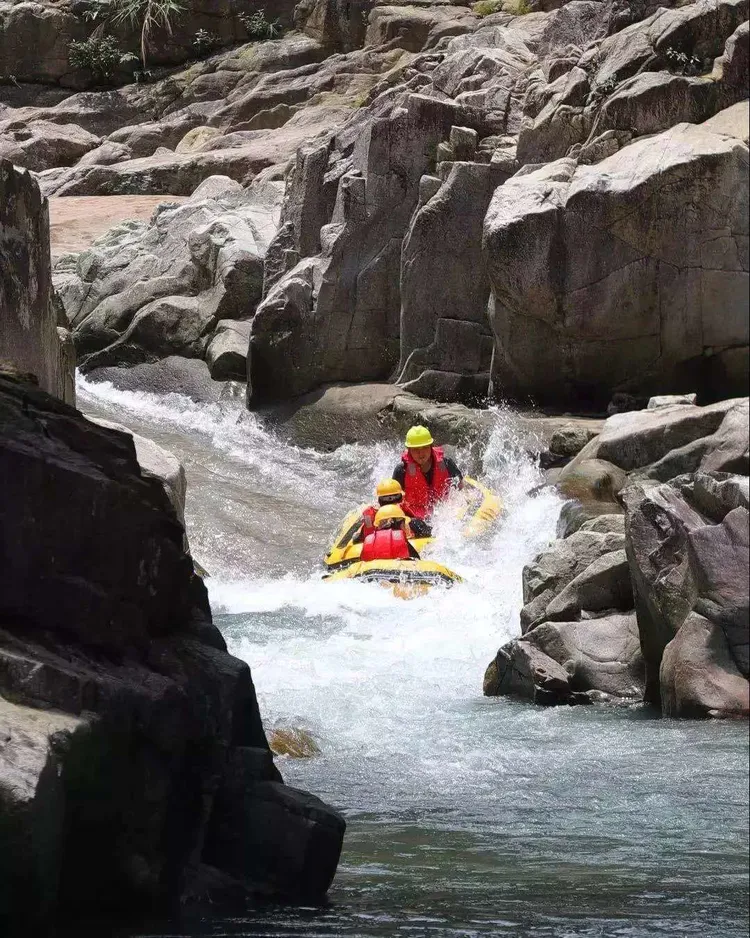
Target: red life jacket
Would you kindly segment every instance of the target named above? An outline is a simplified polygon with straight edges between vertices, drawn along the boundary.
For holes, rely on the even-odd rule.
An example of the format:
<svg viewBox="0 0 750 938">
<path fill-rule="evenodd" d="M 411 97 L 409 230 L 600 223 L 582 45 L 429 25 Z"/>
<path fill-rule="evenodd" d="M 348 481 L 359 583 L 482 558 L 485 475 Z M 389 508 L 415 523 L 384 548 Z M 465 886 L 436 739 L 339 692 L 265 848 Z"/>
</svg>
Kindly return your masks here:
<svg viewBox="0 0 750 938">
<path fill-rule="evenodd" d="M 450 490 L 451 478 L 444 461 L 444 453 L 441 447 L 432 447 L 432 484 L 429 485 L 423 471 L 413 459 L 407 450 L 403 453 L 401 458 L 406 468 L 404 483 L 405 498 L 402 506 L 407 513 L 416 518 L 423 519 L 430 515 L 436 503 L 445 498 Z"/>
<path fill-rule="evenodd" d="M 361 555 L 361 561 L 410 559 L 410 554 L 406 537 L 403 531 L 397 530 L 379 530 L 365 538 Z"/>
</svg>

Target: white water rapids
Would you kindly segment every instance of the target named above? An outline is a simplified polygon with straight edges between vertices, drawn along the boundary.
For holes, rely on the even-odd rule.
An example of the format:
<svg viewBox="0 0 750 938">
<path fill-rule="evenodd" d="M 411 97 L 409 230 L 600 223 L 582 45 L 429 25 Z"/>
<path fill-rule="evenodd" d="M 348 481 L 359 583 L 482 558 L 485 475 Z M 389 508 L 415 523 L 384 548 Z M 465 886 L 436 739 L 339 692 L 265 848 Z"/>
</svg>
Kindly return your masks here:
<svg viewBox="0 0 750 938">
<path fill-rule="evenodd" d="M 661 720 L 642 709 L 567 708 L 548 710 L 481 695 L 482 673 L 500 645 L 518 632 L 522 567 L 553 538 L 560 502 L 550 490 L 530 495 L 542 478 L 521 444 L 511 411 L 500 410 L 479 477 L 502 495 L 508 515 L 482 551 L 463 539 L 448 511 L 437 521 L 441 545 L 432 555 L 465 577 L 465 583 L 405 602 L 376 585 L 322 582 L 321 559 L 347 509 L 370 498 L 377 478 L 389 475 L 399 455 L 396 443 L 346 446 L 329 455 L 292 447 L 267 432 L 235 396 L 215 405 L 197 405 L 185 398 L 125 392 L 79 380 L 79 408 L 115 420 L 171 449 L 185 464 L 188 478 L 187 527 L 194 557 L 212 574 L 207 581 L 214 615 L 233 652 L 250 663 L 266 727 L 303 727 L 315 737 L 322 755 L 309 760 L 278 760 L 287 782 L 310 790 L 340 808 L 350 822 L 341 867 L 327 907 L 312 910 L 270 909 L 238 919 L 184 923 L 158 935 L 461 936 L 746 936 L 748 751 L 742 725 L 682 724 Z"/>
</svg>

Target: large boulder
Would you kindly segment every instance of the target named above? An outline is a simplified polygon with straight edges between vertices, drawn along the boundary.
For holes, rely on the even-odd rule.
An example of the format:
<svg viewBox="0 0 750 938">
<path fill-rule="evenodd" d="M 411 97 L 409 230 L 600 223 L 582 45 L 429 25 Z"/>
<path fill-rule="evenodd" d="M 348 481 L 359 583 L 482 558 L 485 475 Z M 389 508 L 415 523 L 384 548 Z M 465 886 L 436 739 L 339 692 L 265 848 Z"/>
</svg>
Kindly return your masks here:
<svg viewBox="0 0 750 938">
<path fill-rule="evenodd" d="M 524 605 L 521 611 L 521 629 L 524 634 L 547 618 L 547 609 L 551 602 L 573 582 L 593 565 L 599 561 L 621 551 L 624 546 L 624 535 L 617 534 L 578 531 L 565 539 L 556 541 L 523 568 L 523 595 Z"/>
<path fill-rule="evenodd" d="M 740 141 L 691 124 L 681 124 L 663 133 L 637 141 L 595 166 L 579 165 L 569 158 L 518 175 L 496 190 L 485 223 L 485 249 L 493 293 L 490 316 L 496 338 L 493 379 L 496 394 L 531 395 L 543 400 L 604 404 L 614 392 L 635 386 L 656 393 L 690 385 L 686 390 L 714 391 L 712 376 L 724 353 L 748 345 L 746 258 L 738 248 L 748 237 L 747 146 Z"/>
<path fill-rule="evenodd" d="M 401 254 L 401 311 L 399 384 L 414 393 L 441 400 L 487 398 L 493 342 L 486 311 L 489 294 L 489 284 L 483 270 L 481 251 L 482 224 L 497 178 L 489 164 L 454 162 L 446 180 L 435 193 L 418 207 L 406 235 Z M 425 177 L 419 187 L 421 192 L 431 177 Z M 457 245 L 463 249 L 457 257 Z"/>
<path fill-rule="evenodd" d="M 683 659 L 710 662 L 712 648 L 716 653 L 711 669 L 726 670 L 725 662 L 731 659 L 739 675 L 748 678 L 748 530 L 747 487 L 743 480 L 716 473 L 697 473 L 662 484 L 642 483 L 631 486 L 623 494 L 626 507 L 626 546 L 633 583 L 638 622 L 646 668 L 646 697 L 672 715 L 695 715 L 713 710 L 735 711 L 732 695 L 722 705 L 715 694 L 702 711 L 696 701 L 703 698 L 700 690 L 690 686 L 690 673 L 701 682 L 700 667 L 679 664 Z M 665 662 L 666 648 L 673 647 Z M 684 636 L 681 629 L 689 624 Z"/>
<path fill-rule="evenodd" d="M 101 139 L 75 124 L 59 124 L 44 120 L 40 120 L 20 125 L 12 119 L 0 122 L 0 158 L 8 159 L 16 165 L 38 172 L 53 167 L 68 166 L 74 164 L 87 153 L 99 145 Z"/>
<path fill-rule="evenodd" d="M 328 222 L 320 230 L 321 253 L 299 260 L 301 232 L 295 227 L 287 251 L 291 269 L 271 286 L 253 319 L 248 364 L 248 397 L 254 406 L 304 394 L 326 383 L 342 381 L 367 381 L 388 378 L 398 361 L 400 326 L 400 243 L 419 198 L 420 178 L 430 170 L 438 144 L 448 138 L 452 126 L 467 124 L 477 131 L 485 125 L 479 113 L 467 113 L 450 101 L 441 101 L 418 94 L 409 94 L 389 113 L 359 125 L 351 121 L 348 142 L 337 137 L 338 147 L 349 149 L 350 159 L 327 157 L 317 173 L 310 172 L 304 190 L 296 196 L 304 200 L 310 187 L 316 187 L 315 202 L 320 202 L 320 187 L 328 171 L 333 177 L 336 196 Z"/>
<path fill-rule="evenodd" d="M 29 173 L 16 170 L 10 162 L 0 159 L 0 367 L 11 367 L 20 372 L 33 374 L 42 388 L 57 397 L 70 403 L 75 399 L 74 373 L 75 357 L 65 323 L 53 295 L 50 250 L 48 205 Z"/>
<path fill-rule="evenodd" d="M 571 688 L 575 691 L 587 691 L 592 689 L 619 698 L 641 699 L 643 692 L 643 659 L 641 654 L 638 628 L 635 613 L 614 614 L 592 619 L 569 622 L 545 622 L 526 634 L 526 639 L 561 665 L 570 677 Z"/>
<path fill-rule="evenodd" d="M 188 868 L 205 860 L 207 833 L 211 831 L 211 862 L 243 888 L 292 897 L 320 898 L 334 874 L 344 825 L 337 813 L 295 791 L 285 792 L 270 758 L 248 665 L 227 654 L 225 642 L 211 620 L 206 592 L 183 545 L 183 527 L 160 479 L 141 471 L 132 436 L 87 421 L 80 413 L 29 384 L 0 378 L 0 476 L 0 559 L 5 574 L 0 606 L 0 929 L 10 937 L 46 933 L 64 916 L 100 916 L 110 922 L 179 898 Z M 284 829 L 282 841 L 266 837 L 262 851 L 254 849 L 238 859 L 230 839 L 215 831 L 225 811 L 253 819 L 253 830 Z M 255 789 L 232 787 L 237 765 L 255 764 Z M 273 783 L 271 798 L 261 783 Z"/>
<path fill-rule="evenodd" d="M 571 484 L 593 464 L 611 464 L 619 472 L 617 494 L 624 483 L 625 474 L 630 473 L 659 481 L 666 481 L 679 475 L 700 470 L 722 471 L 746 474 L 750 471 L 750 459 L 748 455 L 748 398 L 738 398 L 703 406 L 688 404 L 673 404 L 649 410 L 615 414 L 606 421 L 600 434 L 590 441 L 563 471 L 559 481 L 563 487 L 569 479 Z"/>
<path fill-rule="evenodd" d="M 281 194 L 279 185 L 268 183 L 246 192 L 227 189 L 232 180 L 222 180 L 218 195 L 212 196 L 202 185 L 193 199 L 177 206 L 166 203 L 158 207 L 149 223 L 122 223 L 76 258 L 66 257 L 58 261 L 56 279 L 79 353 L 80 366 L 83 371 L 124 363 L 133 364 L 158 360 L 171 354 L 202 358 L 220 319 L 250 319 L 262 294 L 264 254 L 276 230 Z"/>
</svg>

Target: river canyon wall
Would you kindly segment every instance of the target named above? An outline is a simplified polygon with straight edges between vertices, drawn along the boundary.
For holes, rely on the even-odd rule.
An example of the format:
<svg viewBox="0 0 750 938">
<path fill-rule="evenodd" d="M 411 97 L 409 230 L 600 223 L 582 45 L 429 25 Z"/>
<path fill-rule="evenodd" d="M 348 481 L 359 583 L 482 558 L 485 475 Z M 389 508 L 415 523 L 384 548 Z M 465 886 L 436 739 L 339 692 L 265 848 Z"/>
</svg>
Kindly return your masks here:
<svg viewBox="0 0 750 938">
<path fill-rule="evenodd" d="M 213 624 L 205 587 L 194 571 L 184 532 L 185 472 L 176 460 L 154 443 L 89 420 L 66 402 L 51 298 L 47 206 L 30 175 L 3 162 L 0 224 L 3 361 L 0 365 L 0 775 L 0 930 L 5 937 L 52 934 L 60 923 L 98 915 L 109 922 L 168 908 L 182 901 L 211 901 L 249 894 L 316 901 L 327 891 L 337 866 L 345 825 L 339 813 L 307 793 L 284 786 L 266 741 L 249 666 L 228 654 L 223 636 Z"/>
<path fill-rule="evenodd" d="M 0 902 L 7 930 L 20 930 L 32 908 L 41 928 L 88 905 L 75 871 L 86 870 L 104 909 L 163 903 L 180 894 L 207 895 L 238 883 L 264 892 L 321 894 L 335 871 L 344 823 L 333 810 L 281 783 L 269 755 L 248 669 L 227 653 L 192 567 L 175 505 L 137 457 L 131 437 L 88 422 L 73 409 L 71 331 L 81 371 L 165 390 L 164 375 L 194 376 L 201 390 L 226 379 L 246 381 L 249 407 L 294 406 L 336 383 L 389 382 L 405 392 L 397 406 L 422 415 L 430 401 L 475 403 L 492 397 L 602 413 L 613 398 L 633 409 L 662 393 L 697 392 L 698 399 L 615 416 L 553 480 L 568 498 L 558 541 L 526 569 L 521 639 L 502 649 L 488 671 L 486 690 L 550 702 L 644 698 L 675 717 L 747 712 L 747 516 L 748 246 L 748 1 L 484 0 L 474 4 L 305 1 L 265 8 L 284 34 L 248 36 L 243 4 L 191 2 L 172 35 L 158 32 L 137 77 L 131 59 L 106 77 L 70 65 L 70 44 L 93 36 L 92 2 L 0 3 L 0 325 L 2 460 L 0 560 L 12 586 L 0 596 L 1 816 Z M 41 194 L 106 218 L 95 243 L 56 254 L 52 293 L 46 211 Z M 124 55 L 138 51 L 138 37 L 109 19 L 103 24 Z M 271 824 L 289 831 L 295 857 L 279 857 Z M 344 406 L 357 439 L 359 404 Z M 144 216 L 138 199 L 160 202 Z"/>
<path fill-rule="evenodd" d="M 707 401 L 743 393 L 748 378 L 747 147 L 748 13 L 746 0 L 708 0 L 662 5 L 601 0 L 519 3 L 338 5 L 319 0 L 294 8 L 294 29 L 277 38 L 201 55 L 188 69 L 156 70 L 149 81 L 97 91 L 90 76 L 77 76 L 90 90 L 68 95 L 57 72 L 22 80 L 10 54 L 0 124 L 0 152 L 35 171 L 47 195 L 89 197 L 154 194 L 192 199 L 192 209 L 169 203 L 149 222 L 117 227 L 95 249 L 59 261 L 56 278 L 83 368 L 156 361 L 170 352 L 205 360 L 217 379 L 247 374 L 250 406 L 286 401 L 334 382 L 391 381 L 426 398 L 468 402 L 494 397 L 600 411 L 616 393 L 654 394 L 696 390 Z M 215 33 L 218 46 L 230 44 L 242 10 L 236 5 L 224 11 L 225 31 Z M 197 3 L 179 29 L 202 29 Z M 224 182 L 194 191 L 216 174 Z"/>
</svg>

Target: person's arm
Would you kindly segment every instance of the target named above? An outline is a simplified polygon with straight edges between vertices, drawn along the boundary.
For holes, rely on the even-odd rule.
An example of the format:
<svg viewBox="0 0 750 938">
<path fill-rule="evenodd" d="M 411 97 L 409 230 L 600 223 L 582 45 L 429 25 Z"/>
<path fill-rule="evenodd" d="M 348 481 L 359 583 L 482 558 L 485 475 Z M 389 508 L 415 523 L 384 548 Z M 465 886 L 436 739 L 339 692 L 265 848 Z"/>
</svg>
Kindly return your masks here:
<svg viewBox="0 0 750 938">
<path fill-rule="evenodd" d="M 454 460 L 446 456 L 444 459 L 444 465 L 456 488 L 461 488 L 463 484 L 463 474 Z"/>
<path fill-rule="evenodd" d="M 404 488 L 406 473 L 406 467 L 403 461 L 400 461 L 397 465 L 392 474 L 392 478 L 397 481 L 400 485 L 403 490 Z"/>
</svg>

